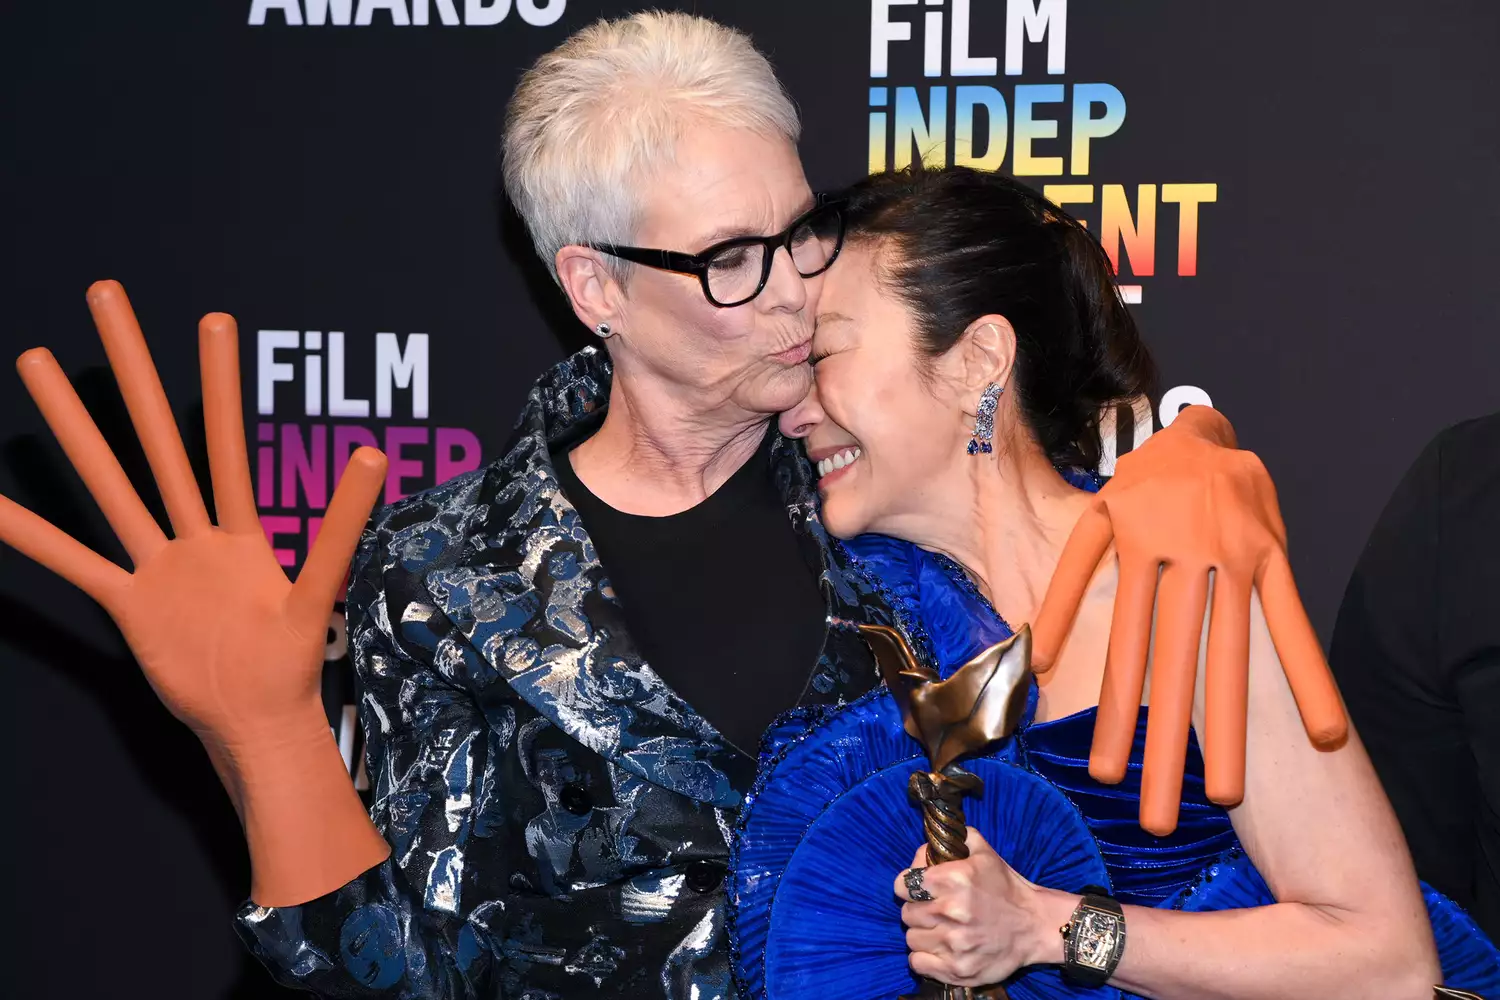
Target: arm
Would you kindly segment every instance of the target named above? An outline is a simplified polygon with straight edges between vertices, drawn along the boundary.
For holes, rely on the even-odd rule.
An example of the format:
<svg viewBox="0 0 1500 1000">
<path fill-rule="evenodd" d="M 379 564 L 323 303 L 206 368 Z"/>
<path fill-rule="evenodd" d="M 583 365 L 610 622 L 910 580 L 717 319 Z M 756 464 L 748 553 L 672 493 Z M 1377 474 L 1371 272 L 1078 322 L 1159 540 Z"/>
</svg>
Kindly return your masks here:
<svg viewBox="0 0 1500 1000">
<path fill-rule="evenodd" d="M 1090 579 L 1113 541 L 1118 552 L 1120 576 L 1091 760 L 1095 780 L 1117 784 L 1124 776 L 1150 657 L 1164 647 L 1197 649 L 1211 569 L 1216 579 L 1211 631 L 1233 639 L 1213 643 L 1201 672 L 1207 677 L 1206 719 L 1201 728 L 1208 797 L 1226 807 L 1240 801 L 1244 791 L 1246 644 L 1252 588 L 1261 594 L 1272 634 L 1309 738 L 1325 750 L 1339 745 L 1347 731 L 1347 719 L 1315 633 L 1300 602 L 1285 551 L 1286 535 L 1270 478 L 1255 455 L 1235 449 L 1235 433 L 1220 413 L 1195 405 L 1118 463 L 1114 478 L 1101 491 L 1070 537 L 1034 626 L 1036 671 L 1042 675 L 1056 663 Z M 1150 740 L 1144 763 L 1140 812 L 1142 827 L 1163 836 L 1177 824 L 1179 786 L 1193 685 L 1192 673 L 1155 671 L 1153 691 L 1172 691 L 1174 741 Z"/>
<path fill-rule="evenodd" d="M 1280 903 L 1248 909 L 1196 914 L 1126 906 L 1127 945 L 1113 985 L 1155 998 L 1365 998 L 1425 998 L 1441 978 L 1427 916 L 1399 830 L 1357 738 L 1331 753 L 1310 746 L 1258 605 L 1253 607 L 1250 640 L 1249 728 L 1245 799 L 1231 814 L 1237 833 Z M 1079 897 L 1027 884 L 990 851 L 982 853 L 983 865 L 961 861 L 929 870 L 926 881 L 937 900 L 929 908 L 953 907 L 969 920 L 961 922 L 939 910 L 907 914 L 910 942 L 928 954 L 913 957 L 913 969 L 965 984 L 991 982 L 1021 966 L 1063 961 L 1060 927 L 1070 917 Z M 1015 941 L 1004 963 L 977 951 L 984 941 Z M 953 973 L 973 972 L 974 978 L 952 979 Z"/>
<path fill-rule="evenodd" d="M 1122 988 L 1156 997 L 1426 997 L 1441 979 L 1428 919 L 1399 828 L 1357 736 L 1337 751 L 1321 752 L 1308 743 L 1259 606 L 1252 611 L 1245 798 L 1231 813 L 1237 835 L 1280 902 L 1270 906 L 1214 913 L 1184 913 L 1135 907 L 1126 908 L 1130 941 L 1114 982 Z"/>
</svg>

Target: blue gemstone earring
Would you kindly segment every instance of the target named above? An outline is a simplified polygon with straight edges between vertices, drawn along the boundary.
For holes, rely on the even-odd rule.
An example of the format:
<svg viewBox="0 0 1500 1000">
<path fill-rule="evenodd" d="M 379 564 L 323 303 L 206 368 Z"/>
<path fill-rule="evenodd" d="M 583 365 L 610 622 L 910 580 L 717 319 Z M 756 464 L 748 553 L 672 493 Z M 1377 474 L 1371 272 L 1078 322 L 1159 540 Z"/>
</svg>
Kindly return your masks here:
<svg viewBox="0 0 1500 1000">
<path fill-rule="evenodd" d="M 999 400 L 1004 391 L 1004 386 L 993 382 L 986 387 L 981 396 L 977 412 L 974 434 L 967 448 L 967 453 L 971 455 L 992 453 L 992 443 L 994 428 L 994 416 L 997 410 Z"/>
</svg>

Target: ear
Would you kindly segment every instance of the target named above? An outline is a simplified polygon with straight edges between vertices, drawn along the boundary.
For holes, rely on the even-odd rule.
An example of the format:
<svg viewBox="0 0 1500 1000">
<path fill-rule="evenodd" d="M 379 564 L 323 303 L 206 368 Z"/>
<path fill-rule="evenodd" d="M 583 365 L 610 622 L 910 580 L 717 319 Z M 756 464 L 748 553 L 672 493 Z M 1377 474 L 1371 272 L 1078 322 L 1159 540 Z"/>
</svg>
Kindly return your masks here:
<svg viewBox="0 0 1500 1000">
<path fill-rule="evenodd" d="M 579 245 L 566 245 L 557 252 L 554 262 L 560 284 L 578 318 L 591 330 L 601 323 L 618 324 L 621 289 L 616 279 L 595 250 Z"/>
<path fill-rule="evenodd" d="M 991 383 L 1008 384 L 1014 366 L 1016 351 L 1016 337 L 1013 327 L 1003 315 L 987 314 L 976 319 L 967 327 L 953 351 L 957 365 L 957 375 L 971 406 L 985 387 Z"/>
</svg>

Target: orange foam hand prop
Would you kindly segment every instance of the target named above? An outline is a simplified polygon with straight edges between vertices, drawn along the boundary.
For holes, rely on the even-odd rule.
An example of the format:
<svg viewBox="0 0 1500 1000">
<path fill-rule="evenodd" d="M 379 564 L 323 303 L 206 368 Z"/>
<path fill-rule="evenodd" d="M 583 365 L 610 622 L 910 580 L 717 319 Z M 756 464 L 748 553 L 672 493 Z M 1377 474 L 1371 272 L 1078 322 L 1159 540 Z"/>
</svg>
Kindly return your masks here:
<svg viewBox="0 0 1500 1000">
<path fill-rule="evenodd" d="M 1152 674 L 1140 811 L 1141 826 L 1159 836 L 1172 832 L 1177 821 L 1204 620 L 1213 579 L 1206 662 L 1203 746 L 1207 795 L 1215 802 L 1232 806 L 1243 798 L 1251 595 L 1258 590 L 1276 649 L 1311 741 L 1328 750 L 1343 743 L 1348 719 L 1318 639 L 1298 595 L 1286 553 L 1286 533 L 1270 477 L 1256 455 L 1237 449 L 1233 429 L 1217 411 L 1198 406 L 1184 408 L 1172 424 L 1118 462 L 1116 474 L 1096 497 L 1071 534 L 1034 625 L 1033 669 L 1041 676 L 1053 667 L 1091 578 L 1113 541 L 1118 559 L 1119 578 L 1089 772 L 1098 780 L 1117 784 L 1125 775 L 1144 687 L 1149 650 Z"/>
<path fill-rule="evenodd" d="M 42 347 L 24 353 L 16 363 L 21 377 L 60 444 L 120 540 L 135 570 L 127 572 L 6 497 L 0 496 L 0 539 L 79 587 L 101 604 L 116 622 L 148 679 L 168 709 L 201 738 L 245 825 L 254 870 L 253 899 L 266 906 L 301 902 L 331 890 L 382 859 L 388 849 L 364 813 L 335 746 L 321 703 L 320 682 L 328 620 L 364 524 L 383 485 L 387 460 L 379 451 L 364 447 L 354 453 L 326 512 L 320 533 L 294 585 L 276 561 L 254 506 L 241 407 L 237 329 L 231 316 L 210 313 L 199 325 L 199 346 L 209 462 L 217 524 L 211 522 L 145 340 L 121 285 L 107 280 L 89 288 L 88 302 L 120 390 L 170 518 L 174 537 L 168 539 L 143 503 L 52 354 Z"/>
</svg>

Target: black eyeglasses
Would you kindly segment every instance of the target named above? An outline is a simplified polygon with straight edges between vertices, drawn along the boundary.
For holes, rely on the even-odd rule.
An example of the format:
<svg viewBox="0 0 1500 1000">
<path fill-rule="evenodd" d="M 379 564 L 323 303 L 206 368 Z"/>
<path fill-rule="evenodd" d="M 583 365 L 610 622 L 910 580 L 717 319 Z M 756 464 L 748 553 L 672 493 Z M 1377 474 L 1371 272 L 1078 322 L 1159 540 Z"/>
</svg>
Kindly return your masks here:
<svg viewBox="0 0 1500 1000">
<path fill-rule="evenodd" d="M 845 225 L 840 201 L 825 201 L 820 197 L 818 205 L 794 221 L 784 232 L 764 237 L 740 237 L 722 241 L 697 254 L 631 246 L 591 243 L 589 247 L 618 258 L 660 270 L 698 276 L 708 302 L 724 309 L 744 304 L 759 295 L 768 282 L 777 248 L 785 248 L 802 278 L 811 278 L 827 270 L 837 258 L 843 244 Z"/>
</svg>

